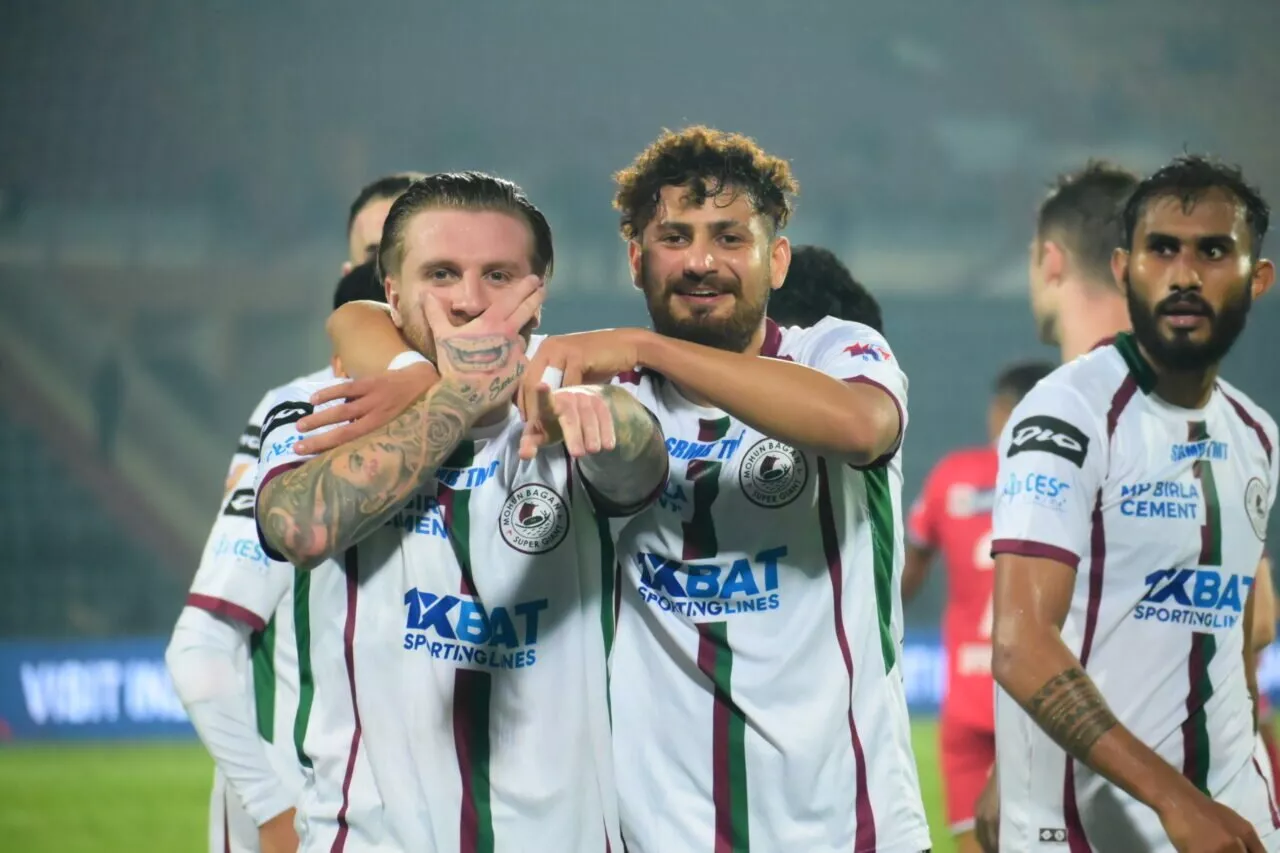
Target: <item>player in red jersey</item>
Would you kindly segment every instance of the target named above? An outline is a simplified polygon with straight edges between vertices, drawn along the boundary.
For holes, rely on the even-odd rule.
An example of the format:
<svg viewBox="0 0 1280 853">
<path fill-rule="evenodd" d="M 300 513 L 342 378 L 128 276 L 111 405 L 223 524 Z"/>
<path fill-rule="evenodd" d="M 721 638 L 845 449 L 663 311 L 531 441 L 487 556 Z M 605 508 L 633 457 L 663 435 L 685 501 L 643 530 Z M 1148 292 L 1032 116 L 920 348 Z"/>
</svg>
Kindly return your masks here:
<svg viewBox="0 0 1280 853">
<path fill-rule="evenodd" d="M 1013 408 L 1032 387 L 1055 368 L 1047 362 L 1028 362 L 1009 367 L 998 377 L 988 411 L 988 445 L 953 451 L 932 469 L 910 513 L 902 592 L 904 603 L 918 592 L 936 555 L 941 554 L 947 570 L 948 596 L 943 615 L 943 639 L 949 678 L 941 712 L 941 757 L 948 821 L 960 853 L 980 852 L 974 833 L 975 804 L 995 761 L 994 686 L 991 670 L 992 589 L 991 518 L 998 463 L 995 444 Z"/>
</svg>

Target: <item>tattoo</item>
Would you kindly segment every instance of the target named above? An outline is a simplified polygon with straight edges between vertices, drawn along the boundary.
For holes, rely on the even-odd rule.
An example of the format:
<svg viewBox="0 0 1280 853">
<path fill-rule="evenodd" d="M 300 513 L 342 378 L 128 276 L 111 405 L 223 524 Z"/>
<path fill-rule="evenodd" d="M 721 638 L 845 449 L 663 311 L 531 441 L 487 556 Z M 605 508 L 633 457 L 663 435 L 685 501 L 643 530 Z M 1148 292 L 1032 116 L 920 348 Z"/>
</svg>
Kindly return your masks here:
<svg viewBox="0 0 1280 853">
<path fill-rule="evenodd" d="M 353 545 L 385 523 L 401 506 L 428 483 L 480 414 L 489 409 L 500 384 L 497 379 L 486 388 L 453 378 L 441 381 L 388 425 L 362 438 L 328 452 L 274 478 L 262 491 L 260 509 L 263 532 L 269 544 L 299 568 L 310 568 Z M 517 382 L 522 371 L 518 366 L 513 377 L 503 380 L 504 389 Z"/>
<path fill-rule="evenodd" d="M 1088 753 L 1099 738 L 1118 724 L 1096 687 L 1079 667 L 1071 667 L 1049 680 L 1031 697 L 1026 706 L 1028 712 L 1049 736 L 1072 756 L 1086 762 Z"/>
<path fill-rule="evenodd" d="M 584 477 L 595 491 L 618 507 L 629 508 L 649 497 L 661 484 L 659 477 L 665 480 L 668 464 L 668 456 L 662 431 L 655 417 L 628 392 L 615 386 L 603 386 L 600 390 L 613 418 L 616 440 L 615 449 L 581 458 L 578 463 Z"/>
<path fill-rule="evenodd" d="M 441 347 L 450 364 L 458 373 L 473 373 L 480 372 L 489 373 L 506 366 L 511 359 L 513 347 L 511 340 L 501 335 L 472 335 L 454 337 L 441 342 Z"/>
</svg>

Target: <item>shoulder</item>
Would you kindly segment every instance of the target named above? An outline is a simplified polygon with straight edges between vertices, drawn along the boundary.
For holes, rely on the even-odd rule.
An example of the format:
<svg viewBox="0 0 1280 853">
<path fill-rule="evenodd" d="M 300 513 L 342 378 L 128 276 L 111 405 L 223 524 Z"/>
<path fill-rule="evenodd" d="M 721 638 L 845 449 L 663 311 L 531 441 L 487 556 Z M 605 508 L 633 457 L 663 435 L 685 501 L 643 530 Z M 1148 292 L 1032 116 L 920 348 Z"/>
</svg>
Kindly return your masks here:
<svg viewBox="0 0 1280 853">
<path fill-rule="evenodd" d="M 780 335 L 779 356 L 789 356 L 798 361 L 805 362 L 842 351 L 854 360 L 885 362 L 894 360 L 891 348 L 883 335 L 866 325 L 833 317 L 827 317 L 810 327 L 787 327 L 779 329 Z"/>
<path fill-rule="evenodd" d="M 1275 420 L 1268 411 L 1258 404 L 1247 394 L 1229 382 L 1220 378 L 1217 383 L 1219 389 L 1231 407 L 1241 419 L 1248 423 L 1252 422 L 1258 424 L 1272 439 L 1276 437 L 1278 428 Z"/>
<path fill-rule="evenodd" d="M 301 377 L 288 384 L 278 387 L 268 394 L 268 406 L 262 422 L 262 435 L 264 439 L 272 432 L 281 427 L 295 422 L 314 412 L 316 407 L 311 404 L 310 399 L 313 394 L 322 389 L 337 384 L 343 384 L 348 380 L 335 378 L 330 374 L 327 378 L 323 377 L 312 379 L 308 377 Z M 340 401 L 334 401 L 321 407 L 335 404 Z"/>
</svg>

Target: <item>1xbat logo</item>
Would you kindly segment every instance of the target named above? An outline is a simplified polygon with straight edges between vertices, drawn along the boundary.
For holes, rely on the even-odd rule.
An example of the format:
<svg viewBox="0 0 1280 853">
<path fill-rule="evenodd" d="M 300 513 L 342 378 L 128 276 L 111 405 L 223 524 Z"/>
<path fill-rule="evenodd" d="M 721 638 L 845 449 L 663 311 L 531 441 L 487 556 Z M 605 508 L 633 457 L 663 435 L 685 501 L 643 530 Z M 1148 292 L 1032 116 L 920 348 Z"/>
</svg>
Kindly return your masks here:
<svg viewBox="0 0 1280 853">
<path fill-rule="evenodd" d="M 1034 451 L 1046 452 L 1069 461 L 1078 468 L 1082 468 L 1088 451 L 1089 438 L 1076 427 L 1055 417 L 1040 415 L 1026 418 L 1017 424 L 1012 431 L 1007 457 L 1012 457 L 1020 453 Z"/>
</svg>

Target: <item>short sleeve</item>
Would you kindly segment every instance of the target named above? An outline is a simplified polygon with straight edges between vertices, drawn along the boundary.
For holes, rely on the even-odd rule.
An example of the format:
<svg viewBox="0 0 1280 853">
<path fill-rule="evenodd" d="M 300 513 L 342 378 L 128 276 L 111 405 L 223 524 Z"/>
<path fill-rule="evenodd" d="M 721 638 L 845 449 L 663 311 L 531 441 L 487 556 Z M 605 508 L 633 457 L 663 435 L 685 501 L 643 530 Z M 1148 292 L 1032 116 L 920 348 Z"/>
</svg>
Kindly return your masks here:
<svg viewBox="0 0 1280 853">
<path fill-rule="evenodd" d="M 261 445 L 253 490 L 247 493 L 251 518 L 257 518 L 256 507 L 263 488 L 275 477 L 306 462 L 311 457 L 297 453 L 296 446 L 302 439 L 296 423 L 316 410 L 309 400 L 312 394 L 326 386 L 322 383 L 299 383 L 278 389 L 264 418 L 261 436 Z M 269 546 L 255 522 L 258 539 L 266 555 L 272 559 L 279 560 L 283 558 Z M 321 405 L 321 409 L 342 403 L 340 399 Z M 324 427 L 313 434 L 319 434 L 334 427 Z"/>
<path fill-rule="evenodd" d="M 848 383 L 863 383 L 879 388 L 889 395 L 897 408 L 899 416 L 899 432 L 894 444 L 882 462 L 890 458 L 898 451 L 907 423 L 907 402 L 908 380 L 886 339 L 873 329 L 862 324 L 827 318 L 808 331 L 812 337 L 801 349 L 801 362 L 832 377 Z"/>
<path fill-rule="evenodd" d="M 270 559 L 260 544 L 254 514 L 253 486 L 255 470 L 245 469 L 225 500 L 204 547 L 198 568 L 189 592 L 186 604 L 245 624 L 255 631 L 263 631 L 292 583 L 293 569 L 289 564 Z"/>
<path fill-rule="evenodd" d="M 1077 391 L 1060 383 L 1041 383 L 1016 407 L 1000 439 L 997 496 L 993 513 L 992 556 L 1003 553 L 1052 559 L 1075 568 L 1090 549 L 1092 515 L 1105 474 L 1106 443 L 1098 421 Z"/>
<path fill-rule="evenodd" d="M 259 453 L 262 424 L 272 400 L 273 392 L 268 392 L 253 409 L 241 434 L 229 466 L 224 489 L 229 493 L 245 471 L 252 471 L 256 466 Z"/>
<path fill-rule="evenodd" d="M 938 531 L 939 514 L 941 509 L 940 490 L 943 463 L 939 463 L 927 476 L 921 491 L 911 506 L 907 518 L 907 537 L 909 542 L 918 547 L 932 550 L 938 547 L 939 538 Z"/>
</svg>

